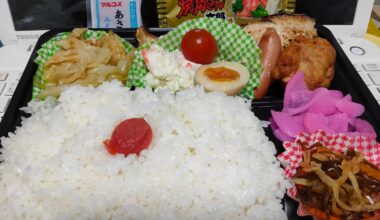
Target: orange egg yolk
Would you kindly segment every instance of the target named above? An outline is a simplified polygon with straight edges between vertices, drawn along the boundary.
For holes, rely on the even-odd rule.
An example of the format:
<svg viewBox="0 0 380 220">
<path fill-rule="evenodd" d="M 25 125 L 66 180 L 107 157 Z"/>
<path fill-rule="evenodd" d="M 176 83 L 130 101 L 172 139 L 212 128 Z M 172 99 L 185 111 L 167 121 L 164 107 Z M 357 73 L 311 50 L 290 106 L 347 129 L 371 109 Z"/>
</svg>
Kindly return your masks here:
<svg viewBox="0 0 380 220">
<path fill-rule="evenodd" d="M 231 82 L 236 80 L 240 78 L 240 74 L 236 71 L 225 67 L 216 67 L 214 68 L 210 67 L 205 70 L 205 75 L 210 79 L 213 81 L 220 82 Z"/>
</svg>

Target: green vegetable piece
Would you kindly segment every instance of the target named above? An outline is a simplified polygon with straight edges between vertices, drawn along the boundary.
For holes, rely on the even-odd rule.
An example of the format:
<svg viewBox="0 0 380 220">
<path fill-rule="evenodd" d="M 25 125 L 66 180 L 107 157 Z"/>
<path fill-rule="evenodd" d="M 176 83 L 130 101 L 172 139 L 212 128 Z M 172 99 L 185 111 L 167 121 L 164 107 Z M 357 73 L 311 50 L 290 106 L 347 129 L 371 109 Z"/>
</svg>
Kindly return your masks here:
<svg viewBox="0 0 380 220">
<path fill-rule="evenodd" d="M 243 0 L 236 0 L 234 4 L 233 3 L 232 8 L 234 13 L 239 12 L 243 10 Z"/>
<path fill-rule="evenodd" d="M 255 11 L 251 11 L 251 16 L 254 17 L 261 17 L 268 16 L 268 13 L 264 7 L 260 4 L 256 9 Z"/>
</svg>

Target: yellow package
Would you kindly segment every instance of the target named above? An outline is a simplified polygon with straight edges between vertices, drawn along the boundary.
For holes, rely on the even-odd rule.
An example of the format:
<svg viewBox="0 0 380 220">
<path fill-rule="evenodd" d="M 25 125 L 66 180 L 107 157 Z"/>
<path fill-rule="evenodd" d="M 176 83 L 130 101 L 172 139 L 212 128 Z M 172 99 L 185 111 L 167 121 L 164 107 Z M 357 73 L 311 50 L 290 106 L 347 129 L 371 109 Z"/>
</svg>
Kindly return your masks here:
<svg viewBox="0 0 380 220">
<path fill-rule="evenodd" d="M 159 26 L 163 28 L 175 27 L 187 20 L 195 18 L 206 17 L 213 17 L 230 20 L 238 24 L 243 25 L 261 17 L 286 11 L 287 12 L 293 12 L 295 7 L 296 0 L 157 0 L 157 7 Z"/>
</svg>

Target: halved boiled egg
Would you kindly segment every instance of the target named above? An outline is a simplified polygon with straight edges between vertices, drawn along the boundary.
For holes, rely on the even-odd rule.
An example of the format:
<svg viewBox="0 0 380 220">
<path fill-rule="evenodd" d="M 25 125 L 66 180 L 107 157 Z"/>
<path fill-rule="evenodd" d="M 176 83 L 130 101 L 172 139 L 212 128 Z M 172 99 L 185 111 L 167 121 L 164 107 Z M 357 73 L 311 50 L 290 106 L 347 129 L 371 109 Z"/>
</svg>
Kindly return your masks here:
<svg viewBox="0 0 380 220">
<path fill-rule="evenodd" d="M 204 65 L 200 67 L 196 73 L 195 78 L 196 83 L 203 85 L 207 92 L 216 91 L 220 91 L 225 93 L 228 95 L 236 95 L 240 93 L 243 88 L 247 85 L 250 75 L 248 69 L 244 66 L 238 62 L 234 62 L 222 61 L 223 62 L 213 63 L 208 65 Z"/>
</svg>

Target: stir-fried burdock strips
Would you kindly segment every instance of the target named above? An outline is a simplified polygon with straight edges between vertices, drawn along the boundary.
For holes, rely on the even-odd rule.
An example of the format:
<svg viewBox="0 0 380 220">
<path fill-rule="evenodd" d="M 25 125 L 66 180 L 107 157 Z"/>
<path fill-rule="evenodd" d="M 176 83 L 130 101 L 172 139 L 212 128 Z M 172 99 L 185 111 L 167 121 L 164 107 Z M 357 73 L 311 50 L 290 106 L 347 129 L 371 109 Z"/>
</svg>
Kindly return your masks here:
<svg viewBox="0 0 380 220">
<path fill-rule="evenodd" d="M 302 164 L 293 178 L 297 188 L 297 197 L 308 212 L 317 213 L 323 213 L 325 219 L 363 219 L 378 216 L 380 212 L 380 171 L 378 168 L 366 161 L 361 153 L 350 150 L 343 154 L 338 152 L 333 151 L 318 144 L 304 151 Z"/>
</svg>

